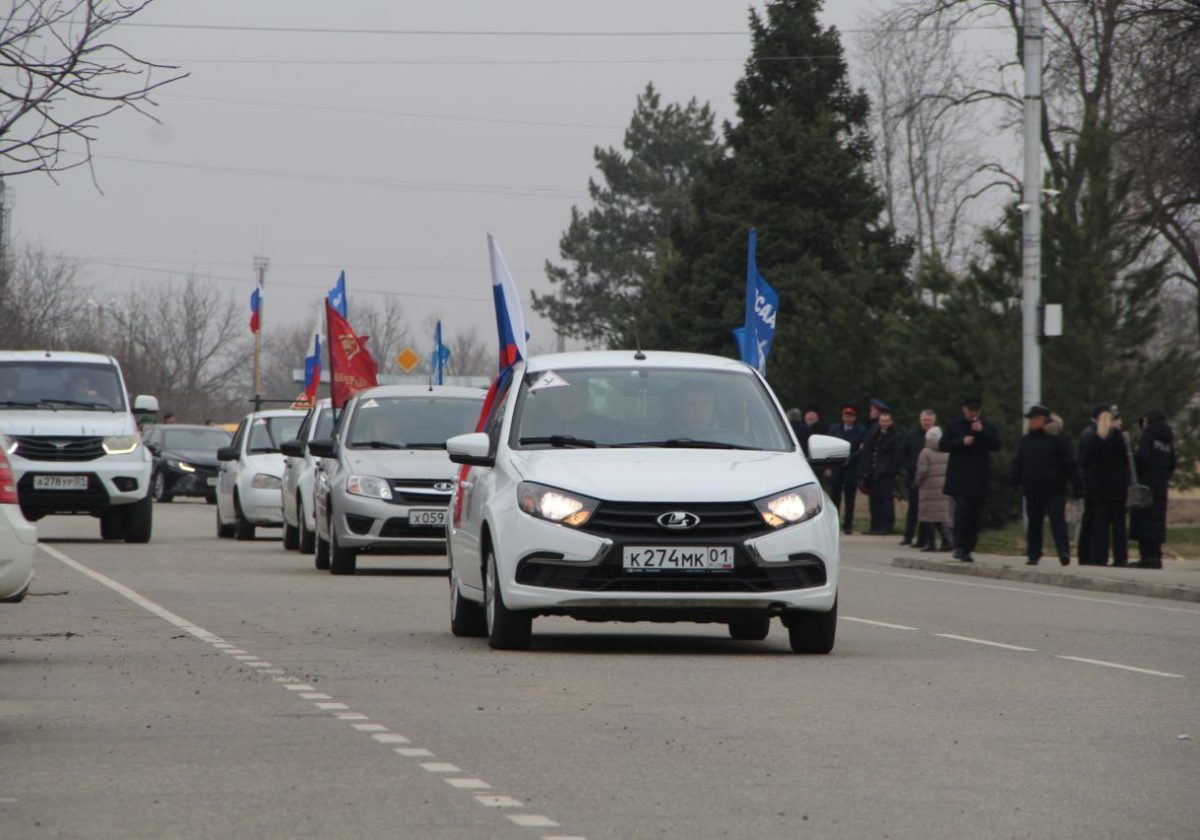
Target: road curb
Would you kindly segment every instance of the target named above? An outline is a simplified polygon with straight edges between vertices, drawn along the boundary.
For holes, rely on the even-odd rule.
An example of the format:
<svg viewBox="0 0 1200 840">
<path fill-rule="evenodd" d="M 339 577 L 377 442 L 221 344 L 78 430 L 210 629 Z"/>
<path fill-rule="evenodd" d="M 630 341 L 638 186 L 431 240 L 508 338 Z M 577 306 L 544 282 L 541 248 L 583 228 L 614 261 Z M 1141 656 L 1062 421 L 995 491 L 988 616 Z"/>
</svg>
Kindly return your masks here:
<svg viewBox="0 0 1200 840">
<path fill-rule="evenodd" d="M 1084 575 L 1017 566 L 1001 565 L 921 558 L 897 557 L 892 560 L 892 566 L 901 568 L 1017 581 L 1104 592 L 1134 595 L 1200 603 L 1200 587 L 1107 577 Z"/>
</svg>

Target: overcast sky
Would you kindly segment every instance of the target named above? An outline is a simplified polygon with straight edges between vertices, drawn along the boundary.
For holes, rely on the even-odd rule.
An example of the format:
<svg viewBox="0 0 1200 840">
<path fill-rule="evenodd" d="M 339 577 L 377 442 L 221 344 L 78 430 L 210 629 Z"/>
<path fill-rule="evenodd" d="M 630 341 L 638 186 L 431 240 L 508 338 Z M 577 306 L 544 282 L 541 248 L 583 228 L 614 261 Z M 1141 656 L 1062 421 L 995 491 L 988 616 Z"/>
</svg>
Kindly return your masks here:
<svg viewBox="0 0 1200 840">
<path fill-rule="evenodd" d="M 722 118 L 733 117 L 732 92 L 749 50 L 745 0 L 608 0 L 601 4 L 556 0 L 458 0 L 440 3 L 304 0 L 158 0 L 112 38 L 143 58 L 178 64 L 191 75 L 160 94 L 159 125 L 131 113 L 105 119 L 93 147 L 100 194 L 84 168 L 60 175 L 57 185 L 41 174 L 14 178 L 14 244 L 32 243 L 83 262 L 86 278 L 109 296 L 134 283 L 181 283 L 190 272 L 217 282 L 247 309 L 254 255 L 268 256 L 266 325 L 309 323 L 341 267 L 347 274 L 351 312 L 377 303 L 382 292 L 401 296 L 418 349 L 424 351 L 430 316 L 441 315 L 445 331 L 478 330 L 494 341 L 485 231 L 494 231 L 522 292 L 547 289 L 542 262 L 553 259 L 572 204 L 584 205 L 594 146 L 619 145 L 639 91 L 652 80 L 666 101 L 707 100 Z M 825 21 L 846 30 L 889 0 L 838 0 L 826 3 Z M 480 36 L 468 32 L 492 30 L 608 33 L 660 31 L 721 34 L 673 36 Z M 534 348 L 552 348 L 552 329 L 525 307 Z M 360 30 L 355 34 L 276 31 L 291 27 Z M 454 30 L 456 34 L 399 34 L 413 30 Z M 250 31 L 203 26 L 263 27 Z"/>
</svg>

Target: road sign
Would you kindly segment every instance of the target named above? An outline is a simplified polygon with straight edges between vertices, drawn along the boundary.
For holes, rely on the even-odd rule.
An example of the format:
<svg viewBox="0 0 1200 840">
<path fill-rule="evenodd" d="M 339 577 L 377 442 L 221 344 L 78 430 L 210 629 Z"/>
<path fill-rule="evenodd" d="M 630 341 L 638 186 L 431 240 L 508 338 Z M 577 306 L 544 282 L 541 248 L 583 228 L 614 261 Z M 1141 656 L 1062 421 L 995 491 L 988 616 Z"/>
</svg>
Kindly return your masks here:
<svg viewBox="0 0 1200 840">
<path fill-rule="evenodd" d="M 306 410 L 311 409 L 312 405 L 307 396 L 307 392 L 301 392 L 298 396 L 292 403 L 290 407 L 296 410 Z"/>
<path fill-rule="evenodd" d="M 395 359 L 396 364 L 406 373 L 410 373 L 420 362 L 422 358 L 411 348 L 407 347 L 398 353 Z"/>
</svg>

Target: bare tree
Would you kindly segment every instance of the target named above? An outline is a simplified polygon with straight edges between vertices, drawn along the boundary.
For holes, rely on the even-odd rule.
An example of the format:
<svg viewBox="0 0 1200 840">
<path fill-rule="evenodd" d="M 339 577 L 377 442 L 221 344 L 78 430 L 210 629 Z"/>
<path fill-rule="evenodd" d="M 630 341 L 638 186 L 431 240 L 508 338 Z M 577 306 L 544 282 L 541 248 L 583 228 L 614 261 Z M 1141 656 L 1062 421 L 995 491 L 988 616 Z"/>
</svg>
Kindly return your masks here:
<svg viewBox="0 0 1200 840">
<path fill-rule="evenodd" d="M 148 109 L 156 104 L 151 97 L 154 91 L 189 74 L 176 72 L 178 67 L 153 63 L 137 57 L 110 39 L 112 30 L 147 7 L 152 0 L 14 0 L 0 23 L 0 164 L 6 176 L 41 171 L 50 174 L 89 164 L 98 121 L 126 107 L 154 120 Z"/>
<path fill-rule="evenodd" d="M 404 317 L 403 305 L 399 296 L 385 295 L 381 303 L 369 309 L 351 311 L 351 321 L 357 334 L 370 337 L 367 346 L 377 363 L 380 374 L 392 374 L 400 372 L 394 358 L 409 342 L 409 329 Z"/>
<path fill-rule="evenodd" d="M 80 349 L 73 343 L 81 328 L 86 326 L 89 315 L 88 299 L 89 289 L 80 277 L 78 264 L 63 257 L 49 254 L 43 248 L 27 245 L 11 259 L 4 259 L 0 269 L 0 311 L 3 315 L 4 327 L 0 331 L 0 347 L 7 349 Z"/>
</svg>

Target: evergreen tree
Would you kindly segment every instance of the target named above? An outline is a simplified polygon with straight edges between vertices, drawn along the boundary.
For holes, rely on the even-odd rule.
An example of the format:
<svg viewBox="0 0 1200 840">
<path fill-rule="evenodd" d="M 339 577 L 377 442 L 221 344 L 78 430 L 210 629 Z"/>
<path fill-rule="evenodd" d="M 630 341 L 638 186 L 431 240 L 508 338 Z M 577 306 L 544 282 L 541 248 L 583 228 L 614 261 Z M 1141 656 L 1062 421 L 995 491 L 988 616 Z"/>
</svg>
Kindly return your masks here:
<svg viewBox="0 0 1200 840">
<path fill-rule="evenodd" d="M 570 226 L 560 239 L 560 255 L 569 265 L 545 264 L 549 280 L 561 288 L 561 296 L 533 294 L 533 309 L 549 318 L 560 332 L 592 342 L 618 346 L 630 344 L 629 325 L 640 304 L 645 281 L 659 271 L 670 250 L 668 236 L 671 227 L 687 219 L 691 211 L 688 194 L 698 168 L 720 155 L 721 147 L 713 129 L 714 115 L 708 105 L 699 106 L 694 98 L 684 106 L 673 104 L 663 107 L 660 95 L 650 83 L 639 97 L 624 139 L 624 150 L 595 148 L 594 156 L 603 184 L 589 178 L 589 192 L 594 206 L 585 214 L 572 207 Z"/>
<path fill-rule="evenodd" d="M 872 148 L 867 133 L 868 98 L 849 86 L 839 34 L 818 24 L 819 0 L 784 0 L 750 13 L 752 52 L 736 91 L 738 122 L 724 126 L 730 153 L 707 166 L 693 188 L 693 219 L 675 228 L 672 236 L 678 255 L 651 283 L 641 315 L 642 334 L 657 347 L 736 355 L 731 329 L 742 325 L 748 229 L 758 228 L 758 267 L 781 295 L 777 329 L 768 366 L 769 379 L 785 401 L 816 400 L 830 405 L 838 399 L 862 398 L 882 386 L 877 370 L 876 339 L 881 317 L 910 295 L 904 272 L 911 250 L 878 224 L 884 200 L 867 172 Z"/>
</svg>

